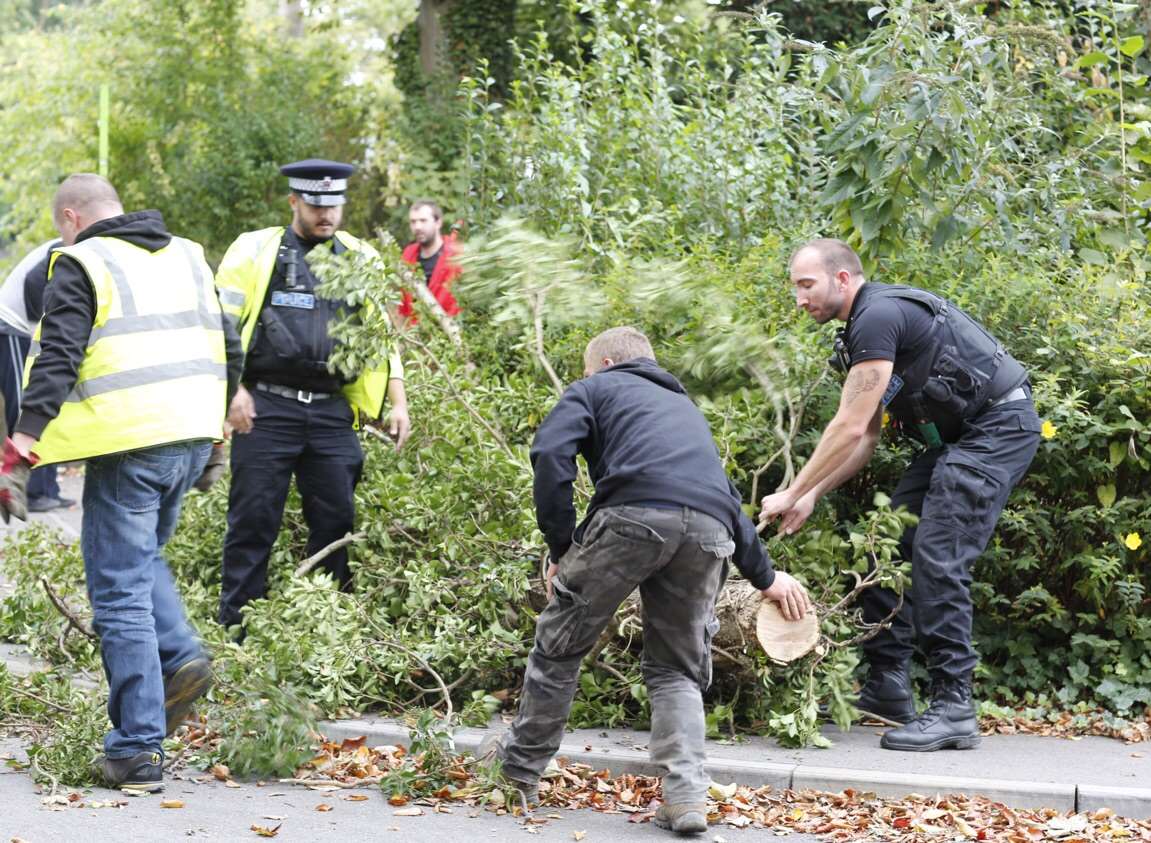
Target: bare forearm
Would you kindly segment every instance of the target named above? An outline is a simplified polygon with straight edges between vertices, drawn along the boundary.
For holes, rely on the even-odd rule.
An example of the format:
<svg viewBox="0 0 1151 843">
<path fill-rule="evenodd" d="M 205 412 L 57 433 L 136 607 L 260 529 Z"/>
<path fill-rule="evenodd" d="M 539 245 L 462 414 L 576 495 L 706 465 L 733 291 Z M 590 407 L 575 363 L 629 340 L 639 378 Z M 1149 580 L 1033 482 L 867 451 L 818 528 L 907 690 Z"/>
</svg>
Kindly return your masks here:
<svg viewBox="0 0 1151 843">
<path fill-rule="evenodd" d="M 837 488 L 853 476 L 867 464 L 873 455 L 878 442 L 878 438 L 867 435 L 859 442 L 855 450 L 847 460 L 828 475 L 809 492 L 817 499 Z"/>
<path fill-rule="evenodd" d="M 393 378 L 388 381 L 387 395 L 390 406 L 407 408 L 406 392 L 403 379 Z"/>
<path fill-rule="evenodd" d="M 865 437 L 834 420 L 826 429 L 810 459 L 787 490 L 796 498 L 802 496 L 830 480 L 844 469 L 860 448 Z"/>
</svg>

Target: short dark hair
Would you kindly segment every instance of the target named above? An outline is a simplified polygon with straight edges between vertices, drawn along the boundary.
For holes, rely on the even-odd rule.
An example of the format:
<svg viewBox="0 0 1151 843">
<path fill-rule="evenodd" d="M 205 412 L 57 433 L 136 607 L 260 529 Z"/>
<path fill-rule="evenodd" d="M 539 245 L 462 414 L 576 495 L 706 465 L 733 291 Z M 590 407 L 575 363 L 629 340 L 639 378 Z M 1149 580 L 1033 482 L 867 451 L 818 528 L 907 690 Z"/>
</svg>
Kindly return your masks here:
<svg viewBox="0 0 1151 843">
<path fill-rule="evenodd" d="M 789 262 L 789 268 L 801 253 L 812 249 L 818 254 L 829 277 L 833 277 L 841 270 L 846 270 L 854 277 L 864 275 L 862 263 L 858 255 L 851 246 L 842 240 L 831 238 L 820 238 L 809 241 L 794 251 Z"/>
<path fill-rule="evenodd" d="M 442 220 L 443 214 L 441 208 L 435 201 L 427 199 L 419 199 L 412 203 L 410 210 L 413 211 L 423 208 L 429 208 L 436 220 Z"/>
</svg>

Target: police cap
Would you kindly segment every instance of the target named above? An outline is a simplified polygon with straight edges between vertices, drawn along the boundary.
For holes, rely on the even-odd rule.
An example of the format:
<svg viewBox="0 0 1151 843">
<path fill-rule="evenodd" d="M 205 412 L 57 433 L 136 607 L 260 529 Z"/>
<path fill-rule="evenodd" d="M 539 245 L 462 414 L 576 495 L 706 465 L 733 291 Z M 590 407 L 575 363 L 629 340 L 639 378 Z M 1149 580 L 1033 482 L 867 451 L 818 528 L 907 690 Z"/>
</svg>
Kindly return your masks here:
<svg viewBox="0 0 1151 843">
<path fill-rule="evenodd" d="M 354 165 L 321 159 L 309 159 L 281 166 L 280 172 L 287 177 L 290 190 L 310 205 L 323 206 L 344 205 L 348 178 L 355 170 Z"/>
</svg>

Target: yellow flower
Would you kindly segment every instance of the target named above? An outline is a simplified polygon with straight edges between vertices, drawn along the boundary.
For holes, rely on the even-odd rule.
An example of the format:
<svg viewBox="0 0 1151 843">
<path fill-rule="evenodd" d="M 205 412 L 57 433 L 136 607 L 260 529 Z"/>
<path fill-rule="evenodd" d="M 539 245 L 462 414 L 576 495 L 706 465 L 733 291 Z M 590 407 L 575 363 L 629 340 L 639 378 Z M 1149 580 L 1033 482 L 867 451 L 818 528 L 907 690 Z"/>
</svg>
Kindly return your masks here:
<svg viewBox="0 0 1151 843">
<path fill-rule="evenodd" d="M 889 425 L 890 421 L 890 415 L 886 411 L 883 413 L 881 426 L 885 427 Z"/>
<path fill-rule="evenodd" d="M 1124 544 L 1128 549 L 1133 551 L 1138 549 L 1142 544 L 1142 540 L 1140 534 L 1137 532 L 1128 533 L 1125 539 Z"/>
<path fill-rule="evenodd" d="M 1042 437 L 1049 440 L 1055 438 L 1058 429 L 1050 420 L 1045 420 L 1042 425 L 1041 432 Z"/>
</svg>

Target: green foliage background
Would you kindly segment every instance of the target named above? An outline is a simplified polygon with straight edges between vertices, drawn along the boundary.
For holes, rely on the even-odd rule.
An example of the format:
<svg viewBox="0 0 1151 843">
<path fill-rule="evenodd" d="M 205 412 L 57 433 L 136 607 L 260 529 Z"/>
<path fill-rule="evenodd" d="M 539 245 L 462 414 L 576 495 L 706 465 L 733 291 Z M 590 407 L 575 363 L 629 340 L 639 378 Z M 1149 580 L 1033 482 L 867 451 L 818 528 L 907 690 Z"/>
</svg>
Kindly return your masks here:
<svg viewBox="0 0 1151 843">
<path fill-rule="evenodd" d="M 293 577 L 306 540 L 294 497 L 273 559 L 271 596 L 251 606 L 247 644 L 237 649 L 214 624 L 226 489 L 191 497 L 169 554 L 195 619 L 217 656 L 220 711 L 254 693 L 280 733 L 299 736 L 272 688 L 286 688 L 328 714 L 442 704 L 432 667 L 468 718 L 482 718 L 516 689 L 538 605 L 530 593 L 542 550 L 530 506 L 527 444 L 557 394 L 549 366 L 563 383 L 579 377 L 582 346 L 599 329 L 629 321 L 650 332 L 662 363 L 683 378 L 711 421 L 723 456 L 750 504 L 801 464 L 836 405 L 837 385 L 824 369 L 830 336 L 796 312 L 784 275 L 789 250 L 810 235 L 844 236 L 859 248 L 876 280 L 913 283 L 945 294 L 983 320 L 1030 369 L 1040 415 L 1055 426 L 975 570 L 980 699 L 989 703 L 1139 715 L 1151 702 L 1151 620 L 1148 567 L 1151 376 L 1146 248 L 1151 117 L 1146 90 L 1145 18 L 1130 4 L 891 3 L 827 46 L 771 8 L 719 16 L 707 3 L 571 3 L 540 16 L 521 3 L 509 81 L 481 66 L 429 107 L 425 90 L 399 104 L 388 59 L 364 44 L 365 20 L 403 47 L 410 19 L 385 3 L 363 4 L 343 17 L 309 18 L 304 38 L 284 39 L 252 3 L 172 4 L 146 22 L 133 0 L 111 0 L 68 17 L 69 38 L 91 37 L 131 96 L 114 95 L 113 177 L 131 205 L 161 206 L 176 230 L 203 239 L 217 256 L 236 232 L 283 219 L 275 164 L 305 154 L 345 155 L 365 165 L 349 229 L 397 228 L 405 201 L 429 191 L 473 227 L 460 294 L 464 345 L 456 348 L 427 315 L 404 342 L 415 436 L 400 455 L 371 437 L 358 503 L 365 540 L 356 546 L 357 594 L 339 594 L 323 576 Z M 94 74 L 41 30 L 4 41 L 25 46 L 0 84 L 0 134 L 14 141 L 0 184 L 5 230 L 31 241 L 47 235 L 45 205 L 58 175 L 94 164 Z M 789 672 L 770 668 L 752 651 L 718 667 L 710 723 L 739 723 L 795 742 L 812 739 L 820 697 L 843 719 L 856 656 L 846 648 Z M 864 473 L 824 502 L 798 538 L 770 544 L 780 566 L 836 593 L 870 546 L 887 553 L 899 519 L 874 502 L 874 491 L 891 490 L 910 449 L 888 441 Z M 69 636 L 35 583 L 43 573 L 77 606 L 83 605 L 82 573 L 75 552 L 32 530 L 4 553 L 18 590 L 0 606 L 0 632 L 57 661 L 96 666 L 94 648 Z M 646 721 L 635 639 L 624 629 L 584 672 L 573 720 L 590 726 Z M 325 268 L 334 290 L 386 302 L 398 295 L 397 248 L 387 240 L 380 266 Z M 349 355 L 360 360 L 398 340 L 377 324 L 344 327 Z M 173 28 L 190 20 L 217 36 L 170 43 Z M 427 115 L 444 121 L 445 141 L 428 142 Z M 30 48 L 53 55 L 60 72 L 42 69 Z M 231 743 L 233 755 L 252 758 L 265 750 Z M 156 72 L 128 80 L 133 61 Z M 261 731 L 250 720 L 235 723 L 236 734 Z"/>
</svg>

